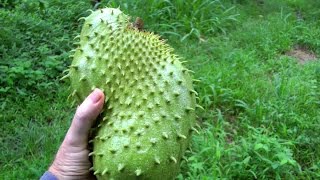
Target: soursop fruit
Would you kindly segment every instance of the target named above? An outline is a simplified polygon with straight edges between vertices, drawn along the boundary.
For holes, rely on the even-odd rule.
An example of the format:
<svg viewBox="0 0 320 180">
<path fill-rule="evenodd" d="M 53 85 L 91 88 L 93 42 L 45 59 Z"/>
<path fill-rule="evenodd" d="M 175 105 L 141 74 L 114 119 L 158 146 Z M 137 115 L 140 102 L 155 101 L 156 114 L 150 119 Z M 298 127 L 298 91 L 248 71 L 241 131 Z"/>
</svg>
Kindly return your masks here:
<svg viewBox="0 0 320 180">
<path fill-rule="evenodd" d="M 90 154 L 93 159 L 93 170 L 98 179 L 174 179 L 178 173 L 181 160 L 190 140 L 191 133 L 194 129 L 195 121 L 196 95 L 188 69 L 184 68 L 177 55 L 173 54 L 173 49 L 166 44 L 159 36 L 149 32 L 141 31 L 133 26 L 128 17 L 118 9 L 106 8 L 92 12 L 85 20 L 80 36 L 80 40 L 78 48 L 74 50 L 73 61 L 70 67 L 68 75 L 71 81 L 71 86 L 73 90 L 72 97 L 80 102 L 95 88 L 103 90 L 106 96 L 106 100 L 103 111 L 98 119 L 97 132 L 92 140 L 93 144 L 93 150 Z"/>
</svg>

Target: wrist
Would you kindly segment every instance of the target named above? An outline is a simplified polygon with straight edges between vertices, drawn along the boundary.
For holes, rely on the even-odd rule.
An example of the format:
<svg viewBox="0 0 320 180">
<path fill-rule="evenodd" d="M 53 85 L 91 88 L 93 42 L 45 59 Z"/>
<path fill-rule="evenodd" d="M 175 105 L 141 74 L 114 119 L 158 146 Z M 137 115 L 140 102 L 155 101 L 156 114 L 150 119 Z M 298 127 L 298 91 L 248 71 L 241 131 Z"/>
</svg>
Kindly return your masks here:
<svg viewBox="0 0 320 180">
<path fill-rule="evenodd" d="M 61 169 L 60 167 L 59 169 L 59 167 L 55 165 L 55 162 L 49 167 L 48 172 L 49 172 L 53 175 L 59 180 L 60 179 L 64 179 L 63 177 L 63 173 Z"/>
</svg>

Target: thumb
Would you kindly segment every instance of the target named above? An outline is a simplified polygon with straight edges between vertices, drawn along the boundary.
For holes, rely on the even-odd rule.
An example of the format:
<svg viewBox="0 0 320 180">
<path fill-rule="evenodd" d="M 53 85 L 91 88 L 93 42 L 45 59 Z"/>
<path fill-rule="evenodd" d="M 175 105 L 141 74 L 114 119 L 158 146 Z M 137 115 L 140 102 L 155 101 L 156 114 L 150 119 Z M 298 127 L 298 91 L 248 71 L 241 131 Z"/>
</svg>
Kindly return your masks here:
<svg viewBox="0 0 320 180">
<path fill-rule="evenodd" d="M 68 131 L 65 139 L 66 143 L 72 146 L 86 146 L 88 142 L 88 136 L 90 128 L 101 111 L 103 106 L 104 100 L 104 95 L 102 91 L 98 89 L 95 89 L 83 102 L 77 109 L 75 115 L 73 119 L 70 127 Z"/>
</svg>

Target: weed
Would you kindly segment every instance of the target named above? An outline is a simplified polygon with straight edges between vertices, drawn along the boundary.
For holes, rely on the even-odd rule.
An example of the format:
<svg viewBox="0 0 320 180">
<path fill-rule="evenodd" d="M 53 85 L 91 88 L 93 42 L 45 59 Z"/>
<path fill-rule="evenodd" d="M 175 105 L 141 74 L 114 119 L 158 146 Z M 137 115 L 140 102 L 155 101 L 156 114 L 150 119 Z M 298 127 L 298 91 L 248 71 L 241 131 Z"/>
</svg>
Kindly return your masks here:
<svg viewBox="0 0 320 180">
<path fill-rule="evenodd" d="M 116 7 L 120 6 L 125 12 L 129 12 L 133 15 L 140 16 L 149 23 L 145 27 L 151 30 L 157 32 L 165 37 L 176 36 L 181 40 L 184 40 L 188 38 L 195 38 L 199 40 L 204 40 L 208 38 L 207 36 L 219 33 L 225 33 L 237 20 L 238 15 L 235 11 L 234 7 L 229 3 L 223 3 L 219 0 L 173 0 L 175 1 L 167 0 L 158 1 L 156 0 L 128 1 L 114 1 L 112 0 L 105 3 L 109 6 Z"/>
</svg>

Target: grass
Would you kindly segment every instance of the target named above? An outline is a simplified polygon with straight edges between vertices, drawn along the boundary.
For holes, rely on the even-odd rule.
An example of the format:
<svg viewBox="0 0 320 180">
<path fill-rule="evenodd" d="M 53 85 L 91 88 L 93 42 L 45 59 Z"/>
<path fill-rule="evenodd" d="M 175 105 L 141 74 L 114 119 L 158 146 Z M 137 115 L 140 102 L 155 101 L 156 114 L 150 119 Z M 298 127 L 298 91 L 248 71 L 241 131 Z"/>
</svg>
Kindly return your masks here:
<svg viewBox="0 0 320 180">
<path fill-rule="evenodd" d="M 187 66 L 195 72 L 194 77 L 202 81 L 194 85 L 200 96 L 200 103 L 206 110 L 198 112 L 198 122 L 201 127 L 200 133 L 194 135 L 190 149 L 186 152 L 187 162 L 183 162 L 178 179 L 320 179 L 320 59 L 301 65 L 297 59 L 284 54 L 296 45 L 303 45 L 320 57 L 320 31 L 319 27 L 320 3 L 309 0 L 296 0 L 266 1 L 262 6 L 253 1 L 225 1 L 212 1 L 218 10 L 205 14 L 209 9 L 204 7 L 202 14 L 189 14 L 183 19 L 183 2 L 192 7 L 191 1 L 149 1 L 147 11 L 142 10 L 143 1 L 118 1 L 125 12 L 144 18 L 147 29 L 161 33 L 175 49 L 176 53 L 188 60 Z M 46 78 L 44 84 L 54 84 L 38 88 L 34 87 L 42 80 L 33 80 L 29 86 L 1 82 L 1 88 L 10 87 L 5 93 L 1 93 L 0 114 L 1 131 L 0 142 L 0 179 L 34 179 L 39 177 L 48 167 L 68 127 L 74 111 L 65 100 L 68 95 L 67 84 L 57 81 L 63 68 L 69 63 L 67 55 L 72 46 L 62 46 L 63 52 L 46 52 L 50 55 L 54 54 L 59 57 L 57 63 L 61 65 L 61 69 L 54 69 L 56 61 L 40 59 L 45 43 L 40 40 L 23 49 L 24 41 L 17 47 L 25 56 L 9 52 L 13 39 L 8 38 L 2 49 L 6 52 L 7 61 L 0 64 L 0 69 L 6 67 L 13 73 L 12 67 L 22 66 L 27 71 L 30 65 L 21 64 L 21 57 L 28 61 L 36 54 L 40 65 L 44 63 L 53 70 L 49 73 L 42 73 Z M 61 26 L 55 26 L 59 32 L 66 32 L 65 39 L 61 42 L 46 34 L 42 36 L 59 44 L 70 43 L 80 24 L 72 21 Z M 208 16 L 213 16 L 214 12 L 218 14 L 216 21 L 221 19 L 223 23 L 211 25 L 214 31 L 202 26 Z M 88 2 L 69 9 L 70 16 L 74 18 L 83 13 L 82 9 L 91 8 Z M 55 23 L 54 19 L 62 10 L 58 8 L 54 10 L 45 5 L 52 14 L 47 23 Z M 17 36 L 26 37 L 30 36 L 21 34 L 23 28 L 17 30 L 7 22 L 7 29 L 17 32 Z M 201 21 L 189 35 L 193 27 L 180 25 Z M 16 64 L 7 66 L 8 58 L 14 56 Z M 104 4 L 120 5 L 112 1 L 102 3 Z M 34 23 L 32 18 L 37 11 L 31 13 L 30 21 Z M 28 48 L 37 49 L 31 55 Z M 302 20 L 297 16 L 298 12 L 302 15 Z M 19 71 L 22 75 L 30 72 Z M 68 18 L 61 21 L 68 22 Z M 38 33 L 31 31 L 31 35 Z M 50 27 L 44 25 L 44 29 Z"/>
<path fill-rule="evenodd" d="M 72 109 L 67 105 L 65 100 L 67 96 L 66 90 L 63 86 L 57 94 L 58 95 L 47 98 L 36 96 L 23 99 L 11 100 L 6 102 L 6 105 L 2 105 L 2 112 L 6 112 L 1 116 L 1 152 L 0 157 L 1 168 L 0 179 L 34 179 L 41 176 L 44 170 L 47 168 L 55 154 L 59 145 L 62 141 L 72 117 Z"/>
</svg>

